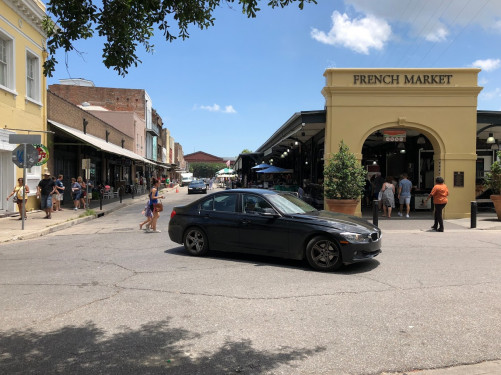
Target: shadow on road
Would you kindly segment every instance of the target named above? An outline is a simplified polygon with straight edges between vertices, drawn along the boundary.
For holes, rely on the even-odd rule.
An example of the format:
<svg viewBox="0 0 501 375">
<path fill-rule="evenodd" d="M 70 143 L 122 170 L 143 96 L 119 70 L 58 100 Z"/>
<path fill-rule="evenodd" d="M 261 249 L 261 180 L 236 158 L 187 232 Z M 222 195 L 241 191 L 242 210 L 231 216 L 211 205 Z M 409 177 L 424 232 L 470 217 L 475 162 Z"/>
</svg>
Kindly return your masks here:
<svg viewBox="0 0 501 375">
<path fill-rule="evenodd" d="M 297 260 L 250 254 L 226 252 L 214 251 L 210 250 L 205 258 L 212 259 L 226 259 L 235 262 L 253 264 L 257 267 L 264 266 L 274 266 L 284 268 L 299 269 L 297 270 L 316 272 L 307 264 L 306 260 Z M 340 271 L 334 272 L 338 274 L 356 274 L 369 272 L 379 266 L 379 261 L 373 259 L 368 261 L 343 266 Z M 186 252 L 183 246 L 179 246 L 171 249 L 165 250 L 164 253 L 169 254 L 188 257 L 192 256 Z"/>
<path fill-rule="evenodd" d="M 56 331 L 43 333 L 30 330 L 13 330 L 0 333 L 0 373 L 9 374 L 149 374 L 207 374 L 266 373 L 284 364 L 304 359 L 311 355 L 325 351 L 324 347 L 317 347 L 312 349 L 283 347 L 275 352 L 254 350 L 250 340 L 228 341 L 214 352 L 205 351 L 191 356 L 189 342 L 201 336 L 183 329 L 169 327 L 169 320 L 146 323 L 135 331 L 122 326 L 122 332 L 110 335 L 91 322 L 81 326 L 66 326 Z"/>
</svg>

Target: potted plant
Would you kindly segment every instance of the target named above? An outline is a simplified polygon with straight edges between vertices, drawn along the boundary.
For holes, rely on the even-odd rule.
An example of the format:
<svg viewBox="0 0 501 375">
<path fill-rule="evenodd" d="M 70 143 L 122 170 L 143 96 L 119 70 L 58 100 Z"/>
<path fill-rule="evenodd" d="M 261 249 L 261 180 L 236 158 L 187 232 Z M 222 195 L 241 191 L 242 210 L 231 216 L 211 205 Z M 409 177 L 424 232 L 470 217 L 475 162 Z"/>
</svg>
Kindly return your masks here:
<svg viewBox="0 0 501 375">
<path fill-rule="evenodd" d="M 340 212 L 354 215 L 359 201 L 363 194 L 365 183 L 365 177 L 367 172 L 356 158 L 354 154 L 350 152 L 349 147 L 341 140 L 338 152 L 330 156 L 324 167 L 324 194 L 326 203 L 329 211 Z"/>
<path fill-rule="evenodd" d="M 498 151 L 497 156 L 497 160 L 491 166 L 491 170 L 485 174 L 484 186 L 491 190 L 490 199 L 493 201 L 497 216 L 500 221 L 501 219 L 501 151 Z"/>
</svg>

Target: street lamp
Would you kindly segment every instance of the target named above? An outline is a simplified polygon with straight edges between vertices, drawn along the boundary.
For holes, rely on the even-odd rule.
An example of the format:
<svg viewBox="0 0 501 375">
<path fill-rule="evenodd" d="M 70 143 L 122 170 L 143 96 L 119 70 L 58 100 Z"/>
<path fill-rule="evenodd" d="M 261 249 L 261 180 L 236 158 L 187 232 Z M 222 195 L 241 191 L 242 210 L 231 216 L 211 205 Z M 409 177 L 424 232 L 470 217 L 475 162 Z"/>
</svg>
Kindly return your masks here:
<svg viewBox="0 0 501 375">
<path fill-rule="evenodd" d="M 495 142 L 495 138 L 493 137 L 493 133 L 489 133 L 489 136 L 486 141 L 487 144 L 494 144 Z"/>
</svg>

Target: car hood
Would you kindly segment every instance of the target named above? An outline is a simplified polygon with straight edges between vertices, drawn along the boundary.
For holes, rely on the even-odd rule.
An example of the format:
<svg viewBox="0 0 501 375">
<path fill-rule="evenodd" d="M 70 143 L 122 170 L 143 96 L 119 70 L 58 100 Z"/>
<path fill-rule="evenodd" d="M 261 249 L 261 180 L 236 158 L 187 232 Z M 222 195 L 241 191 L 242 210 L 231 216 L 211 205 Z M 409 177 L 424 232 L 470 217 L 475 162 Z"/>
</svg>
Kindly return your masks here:
<svg viewBox="0 0 501 375">
<path fill-rule="evenodd" d="M 338 229 L 343 231 L 347 231 L 359 233 L 369 233 L 379 229 L 371 223 L 364 219 L 349 215 L 322 210 L 301 214 L 294 214 L 290 216 L 297 220 L 307 222 Z"/>
</svg>

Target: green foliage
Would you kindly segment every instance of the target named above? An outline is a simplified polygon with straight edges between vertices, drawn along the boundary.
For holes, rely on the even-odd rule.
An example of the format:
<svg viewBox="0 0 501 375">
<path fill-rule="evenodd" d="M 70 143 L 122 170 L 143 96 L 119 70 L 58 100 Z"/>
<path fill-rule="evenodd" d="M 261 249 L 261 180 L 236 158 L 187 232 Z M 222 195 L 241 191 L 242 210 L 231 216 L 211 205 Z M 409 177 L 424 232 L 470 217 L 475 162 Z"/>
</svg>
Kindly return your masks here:
<svg viewBox="0 0 501 375">
<path fill-rule="evenodd" d="M 489 189 L 491 189 L 493 195 L 497 195 L 501 194 L 501 151 L 498 151 L 497 156 L 498 160 L 494 162 L 491 166 L 491 170 L 485 174 L 484 186 Z"/>
<path fill-rule="evenodd" d="M 252 151 L 248 149 L 243 149 L 245 150 L 242 150 L 240 154 L 245 154 L 252 153 Z"/>
<path fill-rule="evenodd" d="M 103 1 L 99 8 L 92 0 L 50 0 L 47 5 L 47 11 L 55 21 L 47 17 L 42 23 L 47 36 L 47 47 L 49 55 L 44 64 L 44 74 L 51 77 L 57 62 L 54 55 L 58 49 L 63 48 L 66 53 L 74 49 L 73 43 L 77 40 L 91 38 L 96 30 L 99 36 L 107 38 L 103 48 L 103 62 L 107 68 L 112 68 L 120 75 L 125 76 L 132 65 L 136 66 L 141 62 L 136 54 L 136 47 L 141 43 L 147 52 L 153 52 L 154 46 L 149 43 L 154 34 L 154 27 L 163 32 L 166 41 L 171 42 L 178 38 L 184 39 L 189 38 L 188 26 L 195 26 L 202 30 L 214 25 L 213 12 L 221 5 L 228 6 L 234 3 L 241 6 L 242 13 L 249 18 L 254 18 L 259 10 L 258 3 L 262 0 L 111 0 Z M 293 3 L 298 3 L 298 8 L 303 9 L 305 3 L 317 3 L 317 0 L 266 0 L 268 6 L 274 8 L 287 6 Z"/>
<path fill-rule="evenodd" d="M 195 177 L 202 178 L 210 178 L 215 176 L 216 172 L 224 168 L 226 168 L 226 164 L 222 163 L 210 163 L 196 162 L 194 163 L 190 163 L 189 170 Z"/>
<path fill-rule="evenodd" d="M 324 193 L 326 198 L 331 199 L 359 199 L 363 194 L 365 182 L 366 171 L 345 143 L 341 140 L 338 153 L 331 155 L 324 168 Z"/>
</svg>

